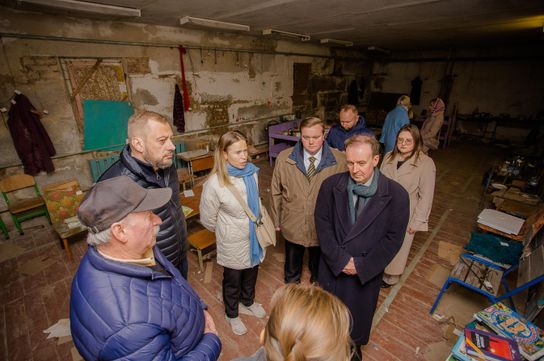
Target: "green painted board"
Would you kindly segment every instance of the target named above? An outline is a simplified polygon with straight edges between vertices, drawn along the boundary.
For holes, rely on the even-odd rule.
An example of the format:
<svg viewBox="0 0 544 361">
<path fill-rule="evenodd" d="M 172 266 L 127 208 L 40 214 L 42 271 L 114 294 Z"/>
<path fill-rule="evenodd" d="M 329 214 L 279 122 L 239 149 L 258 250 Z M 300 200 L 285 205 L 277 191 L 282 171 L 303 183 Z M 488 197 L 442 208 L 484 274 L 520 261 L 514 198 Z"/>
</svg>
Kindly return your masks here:
<svg viewBox="0 0 544 361">
<path fill-rule="evenodd" d="M 84 120 L 84 150 L 119 150 L 123 148 L 126 143 L 127 133 L 127 122 L 129 117 L 133 114 L 134 110 L 128 102 L 100 100 L 83 100 Z"/>
</svg>

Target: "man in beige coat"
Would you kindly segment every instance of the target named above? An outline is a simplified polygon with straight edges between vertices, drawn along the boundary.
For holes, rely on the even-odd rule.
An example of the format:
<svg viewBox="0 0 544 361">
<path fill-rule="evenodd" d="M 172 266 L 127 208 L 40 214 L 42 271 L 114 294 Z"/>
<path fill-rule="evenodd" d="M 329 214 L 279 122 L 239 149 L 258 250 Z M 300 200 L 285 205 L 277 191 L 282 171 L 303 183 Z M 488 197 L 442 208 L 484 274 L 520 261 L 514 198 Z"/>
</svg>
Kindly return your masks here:
<svg viewBox="0 0 544 361">
<path fill-rule="evenodd" d="M 315 228 L 314 213 L 317 196 L 322 183 L 325 179 L 334 174 L 345 172 L 347 168 L 344 153 L 330 147 L 324 141 L 324 124 L 322 120 L 313 117 L 304 119 L 300 124 L 301 138 L 296 145 L 281 152 L 277 157 L 271 183 L 272 199 L 272 210 L 271 214 L 276 226 L 276 230 L 281 232 L 285 240 L 285 255 L 284 278 L 286 283 L 300 283 L 304 253 L 307 247 L 309 252 L 309 267 L 311 275 L 310 281 L 314 283 L 317 279 L 320 251 Z"/>
</svg>

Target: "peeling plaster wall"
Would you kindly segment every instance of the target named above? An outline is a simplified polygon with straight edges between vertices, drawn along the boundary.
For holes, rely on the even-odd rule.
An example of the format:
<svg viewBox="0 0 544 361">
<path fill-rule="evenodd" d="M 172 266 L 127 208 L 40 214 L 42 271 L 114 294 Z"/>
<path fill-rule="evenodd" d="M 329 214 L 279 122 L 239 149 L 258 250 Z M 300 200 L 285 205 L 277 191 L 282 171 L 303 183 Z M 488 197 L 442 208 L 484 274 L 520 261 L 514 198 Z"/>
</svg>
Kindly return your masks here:
<svg viewBox="0 0 544 361">
<path fill-rule="evenodd" d="M 252 52 L 244 51 L 239 52 L 201 49 L 188 49 L 184 59 L 191 109 L 185 113 L 186 131 L 216 137 L 230 127 L 237 127 L 248 135 L 254 145 L 267 141 L 265 126 L 270 119 L 293 112 L 293 63 L 300 62 L 311 64 L 313 83 L 313 105 L 318 105 L 318 92 L 332 89 L 345 93 L 345 76 L 334 74 L 336 67 L 328 47 L 296 42 L 272 40 L 226 33 L 207 32 L 151 25 L 94 21 L 19 11 L 0 6 L 0 31 L 4 33 L 30 34 L 45 37 L 41 39 L 2 37 L 0 51 L 0 98 L 6 103 L 16 88 L 26 94 L 38 109 L 47 109 L 49 113 L 42 121 L 61 157 L 54 160 L 58 171 L 37 181 L 44 183 L 75 176 L 86 189 L 91 183 L 87 160 L 93 157 L 92 153 L 81 154 L 83 136 L 78 129 L 61 66 L 62 58 L 96 58 L 119 59 L 123 62 L 129 90 L 129 99 L 135 107 L 156 111 L 171 118 L 175 84 L 181 81 L 179 51 L 173 44 L 208 48 L 256 49 Z M 20 172 L 19 160 L 7 129 L 1 126 L 0 131 L 0 174 Z M 347 61 L 346 76 L 352 78 L 356 74 L 371 71 Z M 51 36 L 66 38 L 60 41 L 46 38 Z M 119 42 L 123 44 L 107 44 L 103 41 Z M 278 52 L 292 52 L 299 55 L 288 55 Z"/>
<path fill-rule="evenodd" d="M 448 110 L 452 111 L 452 105 L 456 103 L 461 114 L 468 114 L 474 111 L 490 113 L 494 115 L 508 114 L 514 117 L 535 117 L 539 112 L 544 110 L 544 68 L 541 62 L 536 60 L 526 59 L 517 61 L 501 60 L 475 61 L 461 61 L 454 64 L 453 71 L 453 86 L 450 94 Z M 373 70 L 372 90 L 381 92 L 394 93 L 410 93 L 411 88 L 410 81 L 419 75 L 423 81 L 420 105 L 413 108 L 417 115 L 426 107 L 430 100 L 439 94 L 441 82 L 445 74 L 447 62 L 397 62 L 395 63 L 376 63 Z"/>
</svg>

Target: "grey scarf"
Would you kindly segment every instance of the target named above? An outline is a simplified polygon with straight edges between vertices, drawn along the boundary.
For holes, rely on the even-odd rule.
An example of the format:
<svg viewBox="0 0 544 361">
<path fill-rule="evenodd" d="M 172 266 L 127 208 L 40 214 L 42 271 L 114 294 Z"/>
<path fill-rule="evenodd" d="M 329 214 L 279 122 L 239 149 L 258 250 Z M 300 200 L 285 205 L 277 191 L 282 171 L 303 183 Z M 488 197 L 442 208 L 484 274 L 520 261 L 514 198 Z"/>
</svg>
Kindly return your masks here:
<svg viewBox="0 0 544 361">
<path fill-rule="evenodd" d="M 366 204 L 369 198 L 373 196 L 376 192 L 378 184 L 378 180 L 380 173 L 378 168 L 374 168 L 374 172 L 372 181 L 370 185 L 366 186 L 362 184 L 356 184 L 350 176 L 347 187 L 348 197 L 348 205 L 350 217 L 352 224 L 355 224 L 357 217 L 360 213 Z M 355 209 L 355 205 L 353 199 L 353 195 L 359 196 L 357 203 L 358 209 Z"/>
</svg>

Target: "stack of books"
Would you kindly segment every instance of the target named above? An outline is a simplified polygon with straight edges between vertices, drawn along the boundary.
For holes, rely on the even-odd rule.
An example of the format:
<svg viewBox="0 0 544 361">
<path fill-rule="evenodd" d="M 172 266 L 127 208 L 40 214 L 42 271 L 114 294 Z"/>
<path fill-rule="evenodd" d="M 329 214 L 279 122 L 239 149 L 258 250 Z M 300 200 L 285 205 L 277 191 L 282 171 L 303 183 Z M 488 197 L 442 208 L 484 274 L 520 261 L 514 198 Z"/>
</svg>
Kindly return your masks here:
<svg viewBox="0 0 544 361">
<path fill-rule="evenodd" d="M 476 319 L 465 327 L 464 334 L 460 336 L 450 355 L 447 360 L 472 361 L 520 361 L 524 359 L 532 361 L 538 360 L 544 356 L 544 331 L 539 328 L 503 304 L 497 303 L 473 315 Z"/>
</svg>

